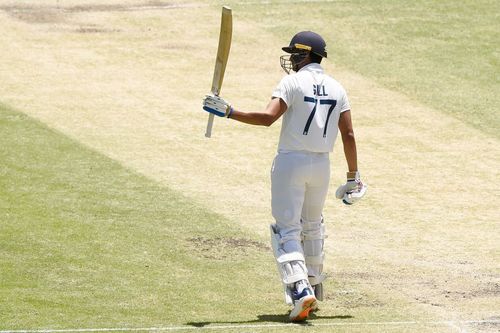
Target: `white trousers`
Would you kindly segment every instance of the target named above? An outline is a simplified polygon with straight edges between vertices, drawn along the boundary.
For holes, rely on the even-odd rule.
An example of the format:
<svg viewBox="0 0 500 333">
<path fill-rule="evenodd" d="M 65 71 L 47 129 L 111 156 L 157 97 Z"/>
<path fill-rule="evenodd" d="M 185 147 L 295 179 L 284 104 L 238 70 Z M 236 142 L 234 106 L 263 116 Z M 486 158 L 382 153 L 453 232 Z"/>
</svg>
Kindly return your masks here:
<svg viewBox="0 0 500 333">
<path fill-rule="evenodd" d="M 308 256 L 318 256 L 322 254 L 323 244 L 323 237 L 311 237 L 312 241 L 301 242 L 304 231 L 312 235 L 321 235 L 322 213 L 328 190 L 330 175 L 329 153 L 293 152 L 280 153 L 276 156 L 271 170 L 272 192 L 272 213 L 276 223 L 278 231 L 281 237 L 282 247 L 285 253 L 300 252 Z M 308 265 L 309 276 L 320 276 L 323 265 Z"/>
</svg>

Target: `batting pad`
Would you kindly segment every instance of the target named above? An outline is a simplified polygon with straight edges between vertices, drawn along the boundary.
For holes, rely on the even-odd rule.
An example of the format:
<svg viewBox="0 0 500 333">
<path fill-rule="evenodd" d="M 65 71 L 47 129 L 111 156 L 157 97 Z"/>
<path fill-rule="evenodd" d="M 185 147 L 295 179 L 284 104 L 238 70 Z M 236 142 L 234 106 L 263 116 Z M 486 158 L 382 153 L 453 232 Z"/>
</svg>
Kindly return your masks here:
<svg viewBox="0 0 500 333">
<path fill-rule="evenodd" d="M 301 219 L 302 229 L 303 227 L 302 236 L 302 244 L 304 252 L 306 265 L 308 271 L 309 277 L 308 277 L 310 284 L 314 287 L 316 296 L 318 300 L 323 300 L 322 283 L 326 278 L 326 276 L 323 272 L 323 264 L 325 255 L 323 250 L 324 246 L 324 239 L 326 238 L 325 227 L 323 219 L 316 221 L 308 221 L 304 219 Z"/>
<path fill-rule="evenodd" d="M 281 246 L 281 237 L 276 229 L 276 225 L 270 225 L 271 238 L 271 242 L 275 259 L 276 259 L 277 267 L 279 273 L 283 284 L 285 301 L 288 305 L 293 305 L 292 293 L 296 282 L 308 279 L 307 269 L 305 263 L 305 258 L 303 254 L 299 252 L 286 253 Z"/>
</svg>

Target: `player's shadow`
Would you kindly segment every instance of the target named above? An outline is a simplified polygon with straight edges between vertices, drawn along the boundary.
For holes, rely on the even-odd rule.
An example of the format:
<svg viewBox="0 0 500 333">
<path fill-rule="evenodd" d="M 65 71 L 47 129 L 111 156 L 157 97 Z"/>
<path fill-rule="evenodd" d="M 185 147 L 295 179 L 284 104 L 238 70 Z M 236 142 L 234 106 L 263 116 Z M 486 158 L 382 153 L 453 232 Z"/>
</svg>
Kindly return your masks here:
<svg viewBox="0 0 500 333">
<path fill-rule="evenodd" d="M 268 322 L 281 323 L 290 323 L 288 314 L 276 315 L 258 315 L 257 319 L 245 321 L 211 321 L 189 322 L 185 324 L 196 327 L 204 327 L 208 325 L 215 324 L 247 324 Z M 354 316 L 347 315 L 327 316 L 323 316 L 315 314 L 311 314 L 308 320 L 295 324 L 300 325 L 307 326 L 313 324 L 309 321 L 313 320 L 336 319 L 350 319 Z"/>
</svg>

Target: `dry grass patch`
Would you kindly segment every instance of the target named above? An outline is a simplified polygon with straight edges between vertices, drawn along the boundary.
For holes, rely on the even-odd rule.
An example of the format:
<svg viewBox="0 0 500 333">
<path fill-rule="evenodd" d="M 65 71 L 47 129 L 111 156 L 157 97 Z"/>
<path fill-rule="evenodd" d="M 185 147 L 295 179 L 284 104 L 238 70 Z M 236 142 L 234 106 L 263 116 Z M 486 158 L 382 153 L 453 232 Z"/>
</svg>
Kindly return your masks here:
<svg viewBox="0 0 500 333">
<path fill-rule="evenodd" d="M 253 251 L 263 251 L 268 252 L 272 249 L 266 244 L 249 239 L 241 238 L 230 238 L 216 237 L 212 238 L 202 237 L 190 237 L 185 240 L 190 244 L 194 254 L 204 258 L 218 260 L 241 260 L 252 254 Z"/>
</svg>

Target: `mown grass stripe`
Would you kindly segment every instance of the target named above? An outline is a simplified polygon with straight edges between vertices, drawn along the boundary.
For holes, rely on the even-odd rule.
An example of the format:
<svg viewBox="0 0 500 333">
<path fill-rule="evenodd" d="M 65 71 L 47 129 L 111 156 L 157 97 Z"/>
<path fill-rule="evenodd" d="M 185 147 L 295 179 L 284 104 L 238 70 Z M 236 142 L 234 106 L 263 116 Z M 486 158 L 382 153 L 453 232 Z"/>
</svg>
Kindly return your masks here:
<svg viewBox="0 0 500 333">
<path fill-rule="evenodd" d="M 233 307 L 236 314 L 244 315 L 247 309 L 234 296 L 247 289 L 247 275 L 257 282 L 254 289 L 265 294 L 270 292 L 268 280 L 275 277 L 273 263 L 268 258 L 267 246 L 243 233 L 234 223 L 197 205 L 189 199 L 141 175 L 55 131 L 19 112 L 0 105 L 0 233 L 0 328 L 23 326 L 70 326 L 95 323 L 114 326 L 124 322 L 143 323 L 167 321 L 181 323 L 197 318 L 201 320 L 213 312 L 212 303 L 216 301 Z M 262 303 L 256 298 L 246 300 L 261 312 L 277 299 Z M 190 311 L 177 314 L 177 304 L 181 304 Z M 258 272 L 258 267 L 268 267 L 269 273 Z"/>
</svg>

